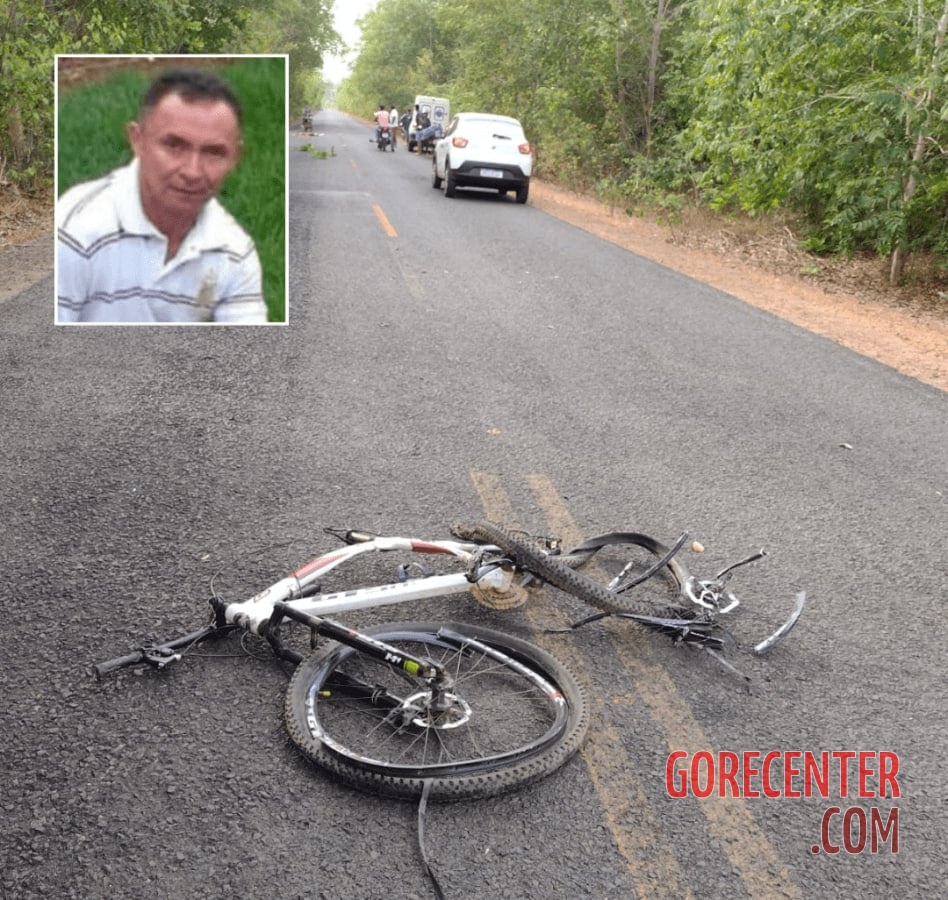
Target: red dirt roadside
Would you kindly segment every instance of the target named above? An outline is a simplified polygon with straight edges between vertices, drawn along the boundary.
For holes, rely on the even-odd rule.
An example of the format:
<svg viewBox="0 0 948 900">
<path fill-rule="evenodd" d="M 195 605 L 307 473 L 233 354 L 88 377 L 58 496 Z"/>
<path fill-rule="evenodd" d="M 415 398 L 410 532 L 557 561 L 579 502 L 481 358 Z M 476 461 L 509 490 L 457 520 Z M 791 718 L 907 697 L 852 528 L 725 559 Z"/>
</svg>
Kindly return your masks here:
<svg viewBox="0 0 948 900">
<path fill-rule="evenodd" d="M 879 262 L 832 263 L 825 272 L 815 271 L 813 258 L 802 252 L 785 228 L 746 234 L 735 228 L 699 221 L 677 226 L 663 225 L 611 211 L 600 202 L 535 181 L 531 186 L 532 205 L 629 250 L 710 285 L 816 333 L 820 333 L 857 352 L 877 360 L 930 385 L 948 391 L 948 300 L 938 301 L 936 291 L 885 290 Z"/>
</svg>

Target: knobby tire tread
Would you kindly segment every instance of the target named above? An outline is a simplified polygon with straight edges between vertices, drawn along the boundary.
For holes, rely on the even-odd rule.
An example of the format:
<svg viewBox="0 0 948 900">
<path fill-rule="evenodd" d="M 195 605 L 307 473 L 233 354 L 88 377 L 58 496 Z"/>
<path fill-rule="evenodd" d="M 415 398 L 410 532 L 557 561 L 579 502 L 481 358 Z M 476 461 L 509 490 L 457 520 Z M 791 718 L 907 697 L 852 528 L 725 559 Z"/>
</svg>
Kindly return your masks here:
<svg viewBox="0 0 948 900">
<path fill-rule="evenodd" d="M 340 644 L 332 642 L 314 652 L 296 668 L 287 689 L 285 703 L 286 724 L 292 741 L 309 760 L 345 784 L 369 792 L 402 799 L 418 799 L 429 782 L 428 795 L 432 801 L 454 801 L 496 796 L 546 777 L 570 759 L 582 746 L 589 724 L 589 712 L 585 695 L 575 678 L 561 662 L 537 646 L 509 635 L 478 626 L 453 623 L 407 623 L 376 626 L 360 630 L 383 642 L 408 639 L 433 641 L 439 630 L 444 628 L 493 646 L 537 671 L 562 694 L 568 710 L 567 719 L 554 743 L 526 759 L 506 760 L 495 769 L 480 769 L 474 774 L 459 774 L 426 778 L 391 775 L 363 765 L 330 749 L 312 735 L 307 724 L 307 699 L 315 679 L 326 680 L 334 667 L 326 660 L 340 649 Z M 328 663 L 331 667 L 319 678 Z"/>
<path fill-rule="evenodd" d="M 636 600 L 630 600 L 609 590 L 606 586 L 561 562 L 557 557 L 548 555 L 525 539 L 512 534 L 505 529 L 492 523 L 482 522 L 472 528 L 471 533 L 477 538 L 493 544 L 512 556 L 520 566 L 557 588 L 574 596 L 578 599 L 606 612 L 617 613 L 654 614 L 656 609 Z"/>
</svg>

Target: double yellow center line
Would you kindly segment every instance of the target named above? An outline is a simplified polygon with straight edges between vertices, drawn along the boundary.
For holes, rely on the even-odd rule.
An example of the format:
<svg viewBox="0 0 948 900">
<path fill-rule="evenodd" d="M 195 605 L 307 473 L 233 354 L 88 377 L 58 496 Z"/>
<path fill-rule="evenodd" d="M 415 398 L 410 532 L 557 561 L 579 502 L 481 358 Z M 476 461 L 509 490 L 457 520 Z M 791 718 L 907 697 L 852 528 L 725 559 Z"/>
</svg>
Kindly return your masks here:
<svg viewBox="0 0 948 900">
<path fill-rule="evenodd" d="M 658 885 L 663 896 L 694 897 L 688 881 L 670 849 L 670 842 L 648 800 L 648 794 L 616 726 L 608 720 L 606 704 L 631 703 L 644 709 L 661 733 L 669 752 L 683 750 L 691 754 L 712 745 L 664 668 L 654 660 L 646 642 L 615 620 L 605 619 L 604 625 L 612 646 L 633 684 L 633 695 L 620 697 L 602 696 L 602 686 L 594 684 L 585 662 L 575 645 L 561 640 L 546 648 L 562 660 L 576 676 L 592 703 L 595 725 L 582 752 L 607 823 L 639 896 L 654 896 Z M 756 822 L 743 798 L 709 798 L 698 801 L 710 832 L 741 879 L 749 897 L 781 896 L 787 898 L 801 897 L 801 891 Z M 551 529 L 570 547 L 582 542 L 583 536 L 551 481 L 542 474 L 526 475 L 526 480 Z M 519 526 L 509 498 L 497 477 L 487 472 L 471 472 L 471 479 L 487 517 L 514 528 Z M 554 643 L 536 626 L 533 640 L 545 646 Z M 525 614 L 535 625 L 538 615 L 527 605 Z M 543 617 L 547 619 L 557 611 L 543 608 Z"/>
</svg>

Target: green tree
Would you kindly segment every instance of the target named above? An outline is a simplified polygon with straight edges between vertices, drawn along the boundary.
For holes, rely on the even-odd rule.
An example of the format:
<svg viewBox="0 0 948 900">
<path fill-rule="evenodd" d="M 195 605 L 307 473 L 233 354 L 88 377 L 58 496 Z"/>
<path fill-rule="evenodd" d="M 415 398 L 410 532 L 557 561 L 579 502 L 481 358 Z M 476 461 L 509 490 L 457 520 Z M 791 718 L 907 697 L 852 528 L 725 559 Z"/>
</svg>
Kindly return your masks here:
<svg viewBox="0 0 948 900">
<path fill-rule="evenodd" d="M 248 11 L 241 32 L 227 43 L 228 48 L 237 52 L 286 54 L 289 60 L 290 104 L 292 111 L 317 102 L 322 93 L 320 80 L 316 74 L 322 65 L 324 55 L 339 48 L 340 40 L 333 27 L 332 0 L 269 0 L 269 2 L 254 4 L 254 8 Z"/>
<path fill-rule="evenodd" d="M 946 33 L 948 29 L 948 0 L 929 40 L 926 25 L 923 0 L 919 0 L 917 25 L 917 57 L 922 68 L 927 63 L 930 50 L 931 58 L 926 77 L 921 77 L 913 90 L 908 91 L 909 111 L 906 117 L 906 135 L 910 143 L 915 138 L 909 154 L 907 171 L 902 175 L 903 187 L 901 200 L 906 222 L 899 235 L 892 253 L 889 282 L 896 283 L 901 279 L 910 238 L 910 220 L 914 217 L 922 220 L 922 225 L 939 229 L 943 249 L 948 249 L 944 235 L 948 221 L 948 147 L 943 143 L 948 132 L 948 98 L 945 88 L 944 56 Z M 925 186 L 919 191 L 920 181 Z M 938 244 L 937 235 L 933 243 Z"/>
<path fill-rule="evenodd" d="M 4 5 L 0 22 L 0 186 L 10 180 L 30 190 L 49 173 L 52 156 L 52 57 L 49 47 L 60 40 L 55 19 L 40 0 L 29 2 L 11 2 Z"/>
<path fill-rule="evenodd" d="M 339 96 L 339 102 L 342 107 L 366 118 L 381 104 L 393 103 L 400 108 L 405 108 L 414 102 L 415 95 L 421 93 L 439 94 L 443 88 L 451 55 L 443 39 L 437 17 L 439 0 L 381 0 L 377 7 L 360 20 L 362 35 L 361 51 Z"/>
<path fill-rule="evenodd" d="M 53 130 L 53 64 L 56 53 L 169 53 L 219 50 L 223 41 L 240 29 L 251 0 L 28 0 L 9 0 L 0 3 L 0 183 L 6 178 L 28 189 L 40 188 L 47 184 L 52 172 Z"/>
<path fill-rule="evenodd" d="M 787 207 L 803 211 L 812 228 L 811 241 L 815 248 L 848 252 L 864 246 L 885 254 L 932 241 L 945 225 L 944 153 L 946 122 L 938 116 L 946 100 L 941 65 L 944 31 L 925 10 L 925 0 L 871 0 L 855 6 L 851 0 L 693 0 L 675 50 L 675 61 L 668 81 L 680 119 L 679 150 L 694 163 L 696 183 L 715 206 L 736 205 L 751 212 Z"/>
</svg>

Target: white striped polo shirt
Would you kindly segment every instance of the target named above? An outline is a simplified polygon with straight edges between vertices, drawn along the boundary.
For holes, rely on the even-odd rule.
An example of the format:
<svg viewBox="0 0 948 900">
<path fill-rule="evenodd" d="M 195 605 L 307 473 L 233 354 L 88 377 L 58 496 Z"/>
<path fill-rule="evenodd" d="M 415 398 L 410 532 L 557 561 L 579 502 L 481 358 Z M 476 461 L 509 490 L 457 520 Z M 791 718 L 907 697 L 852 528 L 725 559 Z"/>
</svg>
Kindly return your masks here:
<svg viewBox="0 0 948 900">
<path fill-rule="evenodd" d="M 208 200 L 173 258 L 166 261 L 167 239 L 145 216 L 140 199 L 137 159 L 103 178 L 71 187 L 57 202 L 56 323 L 188 323 L 205 322 L 258 324 L 268 321 L 262 296 L 260 263 L 252 240 L 216 199 Z"/>
</svg>

